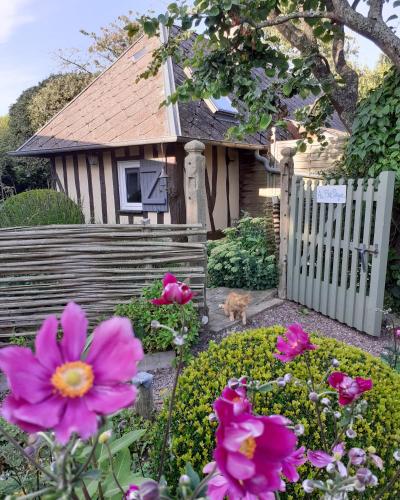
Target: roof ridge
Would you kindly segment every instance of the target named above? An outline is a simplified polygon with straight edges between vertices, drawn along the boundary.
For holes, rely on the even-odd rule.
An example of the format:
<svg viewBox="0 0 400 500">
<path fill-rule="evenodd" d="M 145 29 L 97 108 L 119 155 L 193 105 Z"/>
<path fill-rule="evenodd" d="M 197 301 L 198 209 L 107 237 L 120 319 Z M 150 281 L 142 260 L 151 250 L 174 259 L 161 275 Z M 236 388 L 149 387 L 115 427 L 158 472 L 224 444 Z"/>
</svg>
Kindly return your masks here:
<svg viewBox="0 0 400 500">
<path fill-rule="evenodd" d="M 144 33 L 136 39 L 114 62 L 103 71 L 91 82 L 80 92 L 53 116 L 28 139 L 20 146 L 14 151 L 17 152 L 21 150 L 38 136 L 42 130 L 55 120 L 55 119 L 69 107 L 83 94 L 99 79 L 105 74 L 125 56 L 145 35 Z"/>
</svg>

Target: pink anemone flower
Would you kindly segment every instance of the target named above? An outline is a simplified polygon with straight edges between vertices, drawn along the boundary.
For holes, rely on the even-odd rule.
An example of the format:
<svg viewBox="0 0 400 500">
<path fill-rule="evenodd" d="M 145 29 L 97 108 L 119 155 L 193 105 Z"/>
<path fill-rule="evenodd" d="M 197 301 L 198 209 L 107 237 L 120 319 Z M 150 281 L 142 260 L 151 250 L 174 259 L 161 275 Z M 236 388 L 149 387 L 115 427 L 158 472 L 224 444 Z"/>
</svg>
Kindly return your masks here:
<svg viewBox="0 0 400 500">
<path fill-rule="evenodd" d="M 333 464 L 337 467 L 339 474 L 343 477 L 347 477 L 347 471 L 346 467 L 341 460 L 345 452 L 345 446 L 343 442 L 341 442 L 334 446 L 332 450 L 332 456 L 321 450 L 314 451 L 310 450 L 307 453 L 307 457 L 311 464 L 317 468 L 326 468 L 329 464 Z"/>
<path fill-rule="evenodd" d="M 243 387 L 239 387 L 236 389 L 232 389 L 226 386 L 222 392 L 220 399 L 219 397 L 215 409 L 220 419 L 226 421 L 226 420 L 242 413 L 251 412 L 252 407 L 248 399 L 247 400 L 246 389 Z"/>
<path fill-rule="evenodd" d="M 169 273 L 164 276 L 163 283 L 163 292 L 160 298 L 152 299 L 152 303 L 155 305 L 170 305 L 174 303 L 181 305 L 183 305 L 191 301 L 194 296 L 194 292 L 185 284 L 181 282 L 179 282 L 175 276 Z"/>
<path fill-rule="evenodd" d="M 54 430 L 58 442 L 65 444 L 73 433 L 78 433 L 83 440 L 95 434 L 98 427 L 98 416 L 110 414 L 133 403 L 136 395 L 136 388 L 128 383 L 136 373 L 138 361 L 144 357 L 140 341 L 135 338 L 130 321 L 126 318 L 115 317 L 101 323 L 95 328 L 91 345 L 86 357 L 83 353 L 85 345 L 88 321 L 82 309 L 71 301 L 65 308 L 61 317 L 63 336 L 62 341 L 57 342 L 58 322 L 55 316 L 49 316 L 44 322 L 35 339 L 35 355 L 30 349 L 21 347 L 7 347 L 0 350 L 0 368 L 6 374 L 11 393 L 4 402 L 1 411 L 4 418 L 29 433 L 48 430 Z"/>
<path fill-rule="evenodd" d="M 314 350 L 318 347 L 310 342 L 309 336 L 302 328 L 299 324 L 296 323 L 289 326 L 285 334 L 286 338 L 278 336 L 276 347 L 280 353 L 275 353 L 274 356 L 284 363 L 289 362 L 296 358 L 298 356 L 309 350 Z"/>
<path fill-rule="evenodd" d="M 338 391 L 339 395 L 339 404 L 343 406 L 350 404 L 361 396 L 361 394 L 372 389 L 373 384 L 371 379 L 365 379 L 360 377 L 352 378 L 345 373 L 341 372 L 334 372 L 329 376 L 328 381 L 329 385 Z"/>
<path fill-rule="evenodd" d="M 209 481 L 207 487 L 207 497 L 211 500 L 223 500 L 226 498 L 229 500 L 275 500 L 275 494 L 272 492 L 268 492 L 262 493 L 256 496 L 249 493 L 239 497 L 236 492 L 236 491 L 231 488 L 228 481 L 219 471 L 215 462 L 211 462 L 204 467 L 203 471 L 206 475 L 215 472 L 213 477 Z"/>
<path fill-rule="evenodd" d="M 294 433 L 286 427 L 286 420 L 279 416 L 255 416 L 244 412 L 235 416 L 232 411 L 229 416 L 226 411 L 226 403 L 220 399 L 215 402 L 214 408 L 220 421 L 216 434 L 217 445 L 214 454 L 218 469 L 228 482 L 231 489 L 236 494 L 231 498 L 240 498 L 246 494 L 257 495 L 278 491 L 282 488 L 281 474 L 284 462 L 293 455 L 297 439 Z"/>
</svg>

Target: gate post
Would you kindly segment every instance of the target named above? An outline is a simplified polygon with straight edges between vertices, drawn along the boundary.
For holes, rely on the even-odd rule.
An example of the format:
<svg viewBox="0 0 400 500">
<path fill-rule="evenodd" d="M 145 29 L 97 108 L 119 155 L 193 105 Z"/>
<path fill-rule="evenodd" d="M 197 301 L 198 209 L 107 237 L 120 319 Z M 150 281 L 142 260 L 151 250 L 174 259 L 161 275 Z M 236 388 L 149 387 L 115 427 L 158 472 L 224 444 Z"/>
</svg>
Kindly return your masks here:
<svg viewBox="0 0 400 500">
<path fill-rule="evenodd" d="M 281 183 L 280 210 L 280 235 L 279 258 L 279 275 L 278 296 L 282 299 L 287 299 L 287 260 L 288 250 L 289 228 L 289 216 L 290 194 L 292 178 L 294 171 L 294 163 L 293 158 L 296 153 L 296 148 L 290 148 L 288 147 L 281 150 L 282 158 L 280 161 Z"/>
<path fill-rule="evenodd" d="M 200 223 L 206 229 L 207 213 L 207 202 L 205 182 L 205 158 L 203 153 L 205 149 L 205 145 L 199 141 L 193 139 L 183 147 L 188 154 L 185 159 L 185 180 L 184 184 L 185 188 L 186 214 L 186 218 L 187 224 L 193 224 Z"/>
<path fill-rule="evenodd" d="M 206 162 L 204 154 L 205 146 L 201 141 L 193 140 L 186 144 L 184 148 L 187 154 L 184 164 L 184 185 L 186 209 L 186 220 L 187 224 L 201 224 L 204 230 L 206 229 L 207 219 L 207 201 L 205 180 L 206 174 Z M 204 243 L 204 282 L 200 279 L 193 279 L 193 284 L 202 283 L 204 296 L 204 303 L 202 309 L 203 316 L 208 316 L 208 311 L 206 299 L 207 265 L 207 256 L 206 241 L 207 237 L 203 235 L 188 236 L 188 241 Z"/>
</svg>

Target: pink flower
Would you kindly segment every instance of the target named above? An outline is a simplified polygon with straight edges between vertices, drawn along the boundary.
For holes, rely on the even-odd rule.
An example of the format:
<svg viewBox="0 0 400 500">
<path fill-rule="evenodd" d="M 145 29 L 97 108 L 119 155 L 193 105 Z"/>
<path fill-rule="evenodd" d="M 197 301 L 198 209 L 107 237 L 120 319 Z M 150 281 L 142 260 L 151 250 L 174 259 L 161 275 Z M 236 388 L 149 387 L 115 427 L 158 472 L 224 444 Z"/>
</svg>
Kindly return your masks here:
<svg viewBox="0 0 400 500">
<path fill-rule="evenodd" d="M 299 479 L 299 475 L 296 468 L 302 465 L 307 461 L 307 459 L 304 454 L 306 448 L 302 447 L 293 452 L 290 456 L 283 460 L 282 465 L 282 472 L 290 482 L 297 482 Z"/>
<path fill-rule="evenodd" d="M 346 374 L 341 372 L 333 372 L 328 379 L 328 383 L 335 389 L 339 392 L 339 404 L 344 406 L 351 403 L 355 400 L 359 398 L 361 394 L 371 389 L 373 385 L 371 379 L 364 379 L 360 377 L 352 378 Z"/>
<path fill-rule="evenodd" d="M 309 336 L 302 328 L 299 324 L 296 323 L 289 326 L 286 332 L 286 339 L 281 336 L 278 336 L 276 347 L 282 354 L 275 353 L 274 356 L 281 361 L 285 363 L 291 361 L 308 350 L 314 350 L 318 347 L 310 342 Z"/>
<path fill-rule="evenodd" d="M 307 455 L 308 460 L 312 463 L 311 464 L 318 468 L 323 468 L 327 466 L 328 464 L 333 463 L 334 459 L 332 456 L 321 450 L 313 451 L 312 450 L 308 450 Z"/>
<path fill-rule="evenodd" d="M 179 282 L 175 276 L 167 272 L 163 280 L 163 286 L 164 290 L 160 298 L 154 299 L 153 298 L 151 302 L 155 305 L 169 305 L 175 303 L 183 305 L 191 301 L 194 296 L 194 292 L 185 284 L 181 282 Z"/>
<path fill-rule="evenodd" d="M 233 499 L 247 494 L 258 495 L 273 492 L 282 489 L 282 481 L 280 475 L 285 464 L 289 465 L 294 453 L 297 439 L 294 433 L 285 426 L 286 420 L 279 416 L 255 416 L 248 413 L 241 413 L 235 416 L 233 410 L 227 412 L 227 402 L 220 398 L 214 405 L 220 424 L 216 433 L 217 446 L 214 452 L 214 456 L 219 470 L 228 482 L 230 488 L 234 493 Z"/>
<path fill-rule="evenodd" d="M 140 341 L 134 337 L 130 321 L 125 318 L 115 317 L 103 322 L 94 330 L 93 339 L 87 357 L 83 355 L 86 340 L 87 320 L 83 311 L 79 306 L 72 302 L 65 307 L 61 319 L 63 337 L 61 341 L 57 342 L 58 322 L 55 316 L 49 316 L 44 322 L 35 339 L 35 355 L 29 348 L 15 347 L 7 347 L 0 350 L 0 369 L 5 372 L 11 392 L 4 402 L 1 411 L 4 418 L 29 433 L 53 429 L 60 444 L 65 444 L 73 433 L 78 433 L 84 440 L 96 433 L 98 426 L 97 416 L 110 414 L 133 403 L 136 395 L 136 388 L 128 383 L 136 373 L 138 361 L 144 357 Z"/>
<path fill-rule="evenodd" d="M 333 454 L 331 455 L 321 450 L 314 451 L 310 450 L 307 453 L 307 457 L 311 464 L 318 468 L 324 468 L 331 464 L 335 464 L 339 473 L 343 477 L 347 477 L 347 471 L 346 467 L 341 460 L 345 452 L 345 448 L 344 443 L 340 443 L 335 445 L 332 450 Z"/>
<path fill-rule="evenodd" d="M 224 500 L 226 497 L 230 500 L 275 500 L 275 494 L 271 492 L 262 493 L 256 496 L 249 493 L 247 493 L 243 496 L 238 497 L 236 491 L 231 488 L 227 479 L 219 472 L 215 462 L 211 462 L 204 467 L 203 471 L 205 474 L 209 474 L 215 470 L 215 476 L 208 482 L 207 491 L 207 497 L 211 500 Z"/>
<path fill-rule="evenodd" d="M 251 405 L 249 401 L 246 396 L 246 390 L 243 386 L 236 389 L 232 389 L 227 386 L 222 392 L 221 397 L 217 400 L 218 402 L 217 409 L 218 407 L 218 415 L 221 420 L 226 420 L 231 418 L 242 413 L 251 412 Z"/>
</svg>

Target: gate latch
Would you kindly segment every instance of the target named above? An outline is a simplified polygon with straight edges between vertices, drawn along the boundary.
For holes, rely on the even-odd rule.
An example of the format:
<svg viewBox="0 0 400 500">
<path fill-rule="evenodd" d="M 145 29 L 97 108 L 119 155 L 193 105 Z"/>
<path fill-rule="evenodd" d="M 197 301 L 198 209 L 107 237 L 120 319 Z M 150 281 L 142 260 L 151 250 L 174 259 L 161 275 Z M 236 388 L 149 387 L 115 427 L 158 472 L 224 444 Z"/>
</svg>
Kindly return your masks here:
<svg viewBox="0 0 400 500">
<path fill-rule="evenodd" d="M 355 250 L 358 250 L 359 255 L 363 272 L 366 272 L 367 268 L 366 260 L 365 259 L 365 255 L 366 253 L 370 253 L 374 255 L 378 255 L 379 251 L 378 250 L 378 244 L 374 244 L 374 249 L 372 250 L 366 247 L 367 246 L 363 243 L 360 247 L 355 247 Z"/>
</svg>

